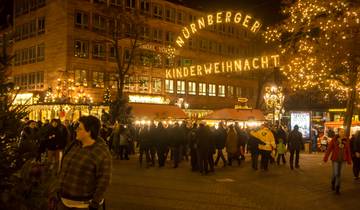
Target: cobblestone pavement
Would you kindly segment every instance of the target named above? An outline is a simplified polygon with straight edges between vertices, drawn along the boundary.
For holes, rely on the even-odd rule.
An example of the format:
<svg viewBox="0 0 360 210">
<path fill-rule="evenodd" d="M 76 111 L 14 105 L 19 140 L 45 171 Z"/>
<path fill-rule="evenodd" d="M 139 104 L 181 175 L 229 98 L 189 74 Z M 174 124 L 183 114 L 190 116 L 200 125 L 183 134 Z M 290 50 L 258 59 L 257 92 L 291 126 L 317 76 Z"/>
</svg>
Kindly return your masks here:
<svg viewBox="0 0 360 210">
<path fill-rule="evenodd" d="M 141 168 L 137 161 L 137 157 L 133 156 L 127 161 L 114 160 L 113 178 L 111 186 L 106 196 L 107 210 L 132 210 L 149 209 L 160 210 L 171 209 L 222 210 L 258 209 L 281 210 L 309 209 L 344 210 L 360 209 L 360 182 L 353 179 L 351 166 L 346 165 L 343 170 L 341 195 L 336 195 L 331 191 L 330 186 L 331 163 L 322 164 L 323 154 L 301 154 L 300 161 L 300 169 L 291 171 L 287 165 L 271 165 L 269 171 L 253 171 L 250 166 L 249 157 L 245 163 L 240 166 L 217 167 L 215 173 L 203 176 L 199 173 L 190 171 L 189 162 L 183 161 L 177 169 L 172 168 L 169 160 L 165 168 L 154 167 L 150 168 Z"/>
</svg>

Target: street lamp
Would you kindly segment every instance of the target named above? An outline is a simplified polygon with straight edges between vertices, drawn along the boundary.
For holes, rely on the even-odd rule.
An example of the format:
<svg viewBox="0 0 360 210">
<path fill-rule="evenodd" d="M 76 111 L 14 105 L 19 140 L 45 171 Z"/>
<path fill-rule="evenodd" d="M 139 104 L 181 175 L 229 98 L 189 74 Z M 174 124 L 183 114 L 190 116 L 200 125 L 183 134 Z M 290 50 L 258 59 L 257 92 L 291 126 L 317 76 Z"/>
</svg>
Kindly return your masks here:
<svg viewBox="0 0 360 210">
<path fill-rule="evenodd" d="M 282 87 L 272 86 L 267 86 L 269 87 L 265 87 L 265 89 L 264 100 L 267 108 L 273 111 L 273 123 L 274 125 L 277 118 L 280 124 L 280 116 L 283 106 L 284 99 L 285 97 L 282 90 Z"/>
</svg>

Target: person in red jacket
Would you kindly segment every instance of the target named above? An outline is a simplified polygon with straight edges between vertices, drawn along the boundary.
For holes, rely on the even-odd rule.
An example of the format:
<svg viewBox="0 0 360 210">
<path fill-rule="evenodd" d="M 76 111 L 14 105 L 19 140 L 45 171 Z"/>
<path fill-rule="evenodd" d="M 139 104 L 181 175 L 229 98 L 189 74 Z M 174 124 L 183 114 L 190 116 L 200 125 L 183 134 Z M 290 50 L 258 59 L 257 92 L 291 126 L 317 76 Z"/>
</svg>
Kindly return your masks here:
<svg viewBox="0 0 360 210">
<path fill-rule="evenodd" d="M 324 162 L 328 162 L 327 161 L 331 152 L 332 168 L 332 177 L 331 184 L 332 190 L 335 190 L 336 194 L 340 194 L 340 184 L 341 172 L 342 166 L 345 161 L 349 164 L 351 164 L 351 159 L 349 142 L 348 138 L 346 138 L 344 129 L 340 128 L 339 129 L 338 135 L 335 136 L 330 142 L 324 157 Z"/>
</svg>

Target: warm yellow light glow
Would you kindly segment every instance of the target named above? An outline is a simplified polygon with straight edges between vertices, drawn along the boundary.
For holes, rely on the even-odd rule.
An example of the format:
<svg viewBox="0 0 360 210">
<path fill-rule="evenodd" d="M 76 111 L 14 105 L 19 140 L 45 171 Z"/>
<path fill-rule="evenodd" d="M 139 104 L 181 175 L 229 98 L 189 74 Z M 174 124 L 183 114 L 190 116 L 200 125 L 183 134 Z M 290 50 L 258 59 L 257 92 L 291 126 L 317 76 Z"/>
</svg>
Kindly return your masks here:
<svg viewBox="0 0 360 210">
<path fill-rule="evenodd" d="M 214 14 L 210 14 L 204 17 L 199 18 L 195 23 L 191 23 L 189 26 L 185 26 L 181 31 L 181 35 L 179 35 L 176 39 L 176 43 L 179 47 L 183 47 L 185 43 L 184 39 L 185 40 L 186 40 L 190 38 L 192 34 L 196 34 L 199 30 L 208 26 L 211 26 L 215 24 L 230 23 L 238 24 L 242 27 L 248 30 L 253 33 L 257 33 L 260 29 L 261 25 L 260 21 L 254 20 L 253 17 L 247 14 L 243 16 L 240 12 L 238 12 L 234 14 L 230 11 L 222 11 Z M 243 19 L 241 18 L 244 17 Z"/>
<path fill-rule="evenodd" d="M 134 95 L 129 95 L 129 102 L 136 103 L 145 103 L 162 104 L 169 104 L 170 102 L 170 100 L 165 98 L 161 96 L 152 96 Z"/>
<path fill-rule="evenodd" d="M 182 78 L 207 75 L 225 73 L 231 73 L 244 71 L 248 71 L 261 68 L 264 69 L 278 67 L 280 66 L 280 55 L 271 55 L 269 56 L 263 56 L 259 57 L 238 59 L 230 61 L 226 61 L 218 62 L 208 63 L 201 65 L 197 65 L 181 67 L 169 69 L 166 69 L 166 73 L 165 77 L 169 79 Z"/>
</svg>

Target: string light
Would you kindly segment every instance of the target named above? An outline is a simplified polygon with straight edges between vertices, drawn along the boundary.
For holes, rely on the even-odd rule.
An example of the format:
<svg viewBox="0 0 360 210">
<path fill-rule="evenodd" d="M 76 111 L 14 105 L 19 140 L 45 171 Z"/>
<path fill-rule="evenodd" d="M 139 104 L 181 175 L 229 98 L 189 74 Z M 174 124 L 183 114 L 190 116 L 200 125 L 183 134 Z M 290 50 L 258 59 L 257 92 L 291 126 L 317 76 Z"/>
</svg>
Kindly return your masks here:
<svg viewBox="0 0 360 210">
<path fill-rule="evenodd" d="M 282 12 L 288 18 L 280 25 L 269 28 L 262 34 L 267 43 L 280 42 L 278 49 L 286 61 L 286 64 L 280 69 L 289 81 L 293 90 L 306 89 L 317 87 L 323 90 L 336 92 L 339 98 L 345 98 L 350 87 L 342 82 L 349 83 L 351 76 L 350 72 L 357 67 L 352 58 L 356 38 L 359 39 L 359 16 L 360 10 L 358 6 L 351 5 L 348 1 L 342 0 L 299 0 L 292 4 L 286 7 Z M 356 88 L 360 91 L 360 83 Z"/>
</svg>

